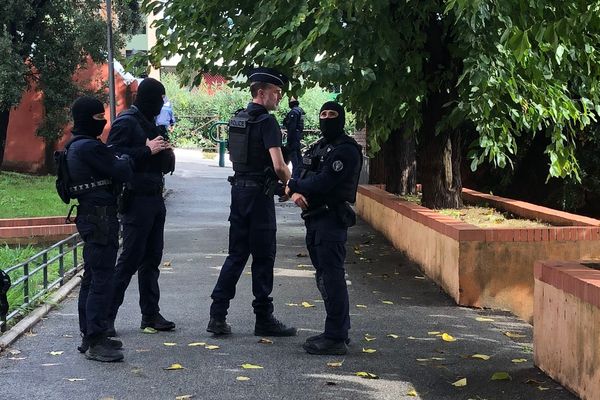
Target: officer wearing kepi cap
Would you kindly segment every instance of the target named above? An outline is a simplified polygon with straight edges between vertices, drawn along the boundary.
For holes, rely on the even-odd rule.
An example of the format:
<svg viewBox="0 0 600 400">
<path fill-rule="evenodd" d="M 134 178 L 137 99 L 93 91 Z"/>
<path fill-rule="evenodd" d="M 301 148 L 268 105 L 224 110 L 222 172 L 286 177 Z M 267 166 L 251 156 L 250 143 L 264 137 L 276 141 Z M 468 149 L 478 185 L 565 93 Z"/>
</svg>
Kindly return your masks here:
<svg viewBox="0 0 600 400">
<path fill-rule="evenodd" d="M 306 243 L 312 263 L 316 270 L 316 283 L 325 303 L 326 313 L 325 329 L 323 333 L 307 339 L 303 347 L 309 354 L 340 355 L 346 354 L 350 324 L 348 293 L 345 278 L 344 262 L 346 254 L 347 229 L 355 224 L 357 218 L 349 204 L 355 201 L 359 176 L 362 165 L 361 146 L 344 132 L 345 118 L 344 108 L 336 102 L 328 101 L 321 107 L 319 118 L 322 137 L 304 155 L 302 168 L 299 179 L 294 178 L 287 182 L 286 192 L 298 206 L 303 209 L 302 215 L 306 226 Z"/>
<path fill-rule="evenodd" d="M 270 180 L 269 171 L 273 171 L 281 182 L 286 182 L 290 176 L 290 172 L 283 158 L 281 149 L 282 137 L 279 125 L 274 117 L 268 112 L 276 109 L 282 97 L 282 89 L 289 84 L 286 76 L 271 68 L 256 68 L 248 72 L 252 102 L 243 110 L 239 110 L 229 122 L 229 150 L 235 176 L 229 178 L 232 186 L 231 193 L 229 244 L 229 254 L 223 265 L 211 297 L 213 301 L 210 310 L 210 320 L 206 330 L 217 335 L 232 333 L 225 319 L 231 301 L 235 295 L 236 285 L 250 255 L 252 255 L 252 287 L 254 298 L 252 304 L 256 318 L 254 334 L 261 336 L 296 336 L 296 329 L 285 325 L 274 317 L 271 294 L 273 287 L 273 270 L 276 251 L 276 225 L 273 192 L 267 187 Z"/>
<path fill-rule="evenodd" d="M 72 106 L 73 124 L 73 138 L 66 146 L 66 162 L 68 170 L 70 196 L 78 199 L 76 223 L 80 235 L 84 242 L 84 273 L 81 283 L 78 305 L 80 330 L 83 336 L 82 344 L 77 348 L 89 359 L 107 362 L 123 360 L 122 342 L 107 338 L 107 318 L 112 298 L 114 271 L 118 248 L 117 189 L 133 175 L 129 157 L 118 157 L 98 139 L 106 123 L 103 104 L 95 98 L 84 96 L 76 100 Z"/>
</svg>

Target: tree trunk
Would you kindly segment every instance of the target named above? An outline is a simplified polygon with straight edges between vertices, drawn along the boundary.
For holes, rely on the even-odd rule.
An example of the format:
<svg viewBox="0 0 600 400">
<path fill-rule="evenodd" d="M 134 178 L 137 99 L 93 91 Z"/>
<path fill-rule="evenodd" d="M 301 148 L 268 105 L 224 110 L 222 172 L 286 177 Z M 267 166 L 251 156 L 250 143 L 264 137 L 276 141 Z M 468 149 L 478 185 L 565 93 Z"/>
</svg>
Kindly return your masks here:
<svg viewBox="0 0 600 400">
<path fill-rule="evenodd" d="M 54 153 L 56 144 L 56 140 L 52 140 L 47 138 L 44 141 L 45 145 L 44 158 L 44 163 L 43 170 L 39 171 L 42 173 L 51 174 L 56 174 L 56 166 L 54 160 Z"/>
<path fill-rule="evenodd" d="M 457 95 L 453 85 L 447 84 L 453 81 L 443 77 L 460 69 L 451 60 L 447 41 L 451 40 L 449 31 L 445 31 L 444 21 L 436 14 L 431 17 L 428 29 L 426 46 L 429 56 L 424 68 L 425 77 L 428 82 L 428 88 L 427 97 L 422 109 L 423 123 L 419 137 L 421 139 L 418 158 L 422 189 L 422 204 L 429 208 L 458 208 L 462 206 L 461 192 L 462 188 L 460 171 L 461 155 L 461 136 L 459 130 L 449 130 L 438 132 L 438 125 L 444 115 L 444 105 L 455 99 Z M 449 89 L 444 88 L 448 85 Z"/>
<path fill-rule="evenodd" d="M 371 159 L 370 166 L 370 182 L 375 183 L 385 183 L 387 192 L 401 194 L 411 194 L 416 192 L 416 146 L 414 134 L 407 137 L 403 134 L 402 130 L 395 130 L 390 133 L 388 140 L 382 145 L 382 149 Z"/>
<path fill-rule="evenodd" d="M 7 132 L 10 115 L 10 109 L 6 109 L 4 110 L 0 110 L 0 170 L 3 163 L 4 155 L 6 146 Z"/>
</svg>

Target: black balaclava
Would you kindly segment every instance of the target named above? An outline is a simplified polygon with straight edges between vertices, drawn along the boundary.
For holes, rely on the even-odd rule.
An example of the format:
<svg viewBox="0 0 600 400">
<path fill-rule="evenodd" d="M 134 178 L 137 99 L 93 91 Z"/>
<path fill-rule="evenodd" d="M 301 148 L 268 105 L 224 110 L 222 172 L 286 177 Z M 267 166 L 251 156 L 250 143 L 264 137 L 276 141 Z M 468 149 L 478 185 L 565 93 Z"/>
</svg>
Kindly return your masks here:
<svg viewBox="0 0 600 400">
<path fill-rule="evenodd" d="M 320 112 L 324 110 L 333 110 L 338 112 L 338 117 L 336 118 L 319 119 L 320 129 L 324 138 L 329 142 L 331 142 L 340 136 L 344 134 L 345 116 L 345 111 L 343 107 L 338 103 L 333 101 L 328 101 L 321 107 Z"/>
<path fill-rule="evenodd" d="M 295 107 L 299 106 L 299 101 L 297 100 L 290 100 L 288 103 L 288 104 L 291 109 Z"/>
<path fill-rule="evenodd" d="M 77 99 L 73 104 L 71 109 L 74 123 L 72 131 L 73 135 L 85 135 L 95 138 L 101 135 L 107 122 L 105 119 L 101 120 L 97 120 L 93 119 L 93 116 L 105 112 L 102 102 L 92 97 L 84 96 Z"/>
<path fill-rule="evenodd" d="M 148 120 L 153 121 L 155 117 L 159 115 L 163 105 L 164 104 L 163 97 L 166 93 L 165 88 L 162 83 L 152 78 L 145 78 L 139 85 L 136 97 L 134 104 Z"/>
</svg>

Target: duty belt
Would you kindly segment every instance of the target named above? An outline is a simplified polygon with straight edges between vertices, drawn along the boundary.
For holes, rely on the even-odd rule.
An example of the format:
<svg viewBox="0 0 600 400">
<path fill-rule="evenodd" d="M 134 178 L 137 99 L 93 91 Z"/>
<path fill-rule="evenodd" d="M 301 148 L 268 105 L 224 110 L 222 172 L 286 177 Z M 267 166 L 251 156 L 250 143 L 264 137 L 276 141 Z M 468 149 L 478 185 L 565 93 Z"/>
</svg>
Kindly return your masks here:
<svg viewBox="0 0 600 400">
<path fill-rule="evenodd" d="M 94 206 L 83 204 L 81 204 L 77 207 L 78 215 L 84 215 L 107 216 L 117 216 L 117 206 Z"/>
<path fill-rule="evenodd" d="M 330 207 L 326 204 L 323 205 L 316 208 L 302 211 L 301 216 L 301 218 L 305 220 L 309 218 L 321 215 L 331 211 Z"/>
<path fill-rule="evenodd" d="M 228 179 L 232 186 L 245 187 L 263 187 L 265 183 L 264 182 L 264 177 L 255 176 L 257 177 L 255 178 L 247 176 L 242 177 L 230 176 Z"/>
<path fill-rule="evenodd" d="M 72 194 L 75 195 L 81 194 L 95 189 L 101 188 L 112 185 L 112 179 L 104 179 L 102 180 L 94 181 L 77 185 L 70 186 L 69 189 Z"/>
</svg>

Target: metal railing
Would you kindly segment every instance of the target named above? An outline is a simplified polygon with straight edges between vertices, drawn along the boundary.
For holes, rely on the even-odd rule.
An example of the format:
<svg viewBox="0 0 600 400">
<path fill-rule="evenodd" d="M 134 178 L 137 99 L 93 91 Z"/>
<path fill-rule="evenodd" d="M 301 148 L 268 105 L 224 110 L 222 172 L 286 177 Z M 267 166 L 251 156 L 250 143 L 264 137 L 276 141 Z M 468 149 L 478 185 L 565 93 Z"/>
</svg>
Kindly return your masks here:
<svg viewBox="0 0 600 400">
<path fill-rule="evenodd" d="M 12 305 L 14 309 L 7 314 L 5 319 L 0 319 L 0 332 L 4 332 L 10 320 L 24 314 L 51 290 L 64 284 L 66 278 L 73 275 L 82 268 L 83 258 L 78 249 L 84 245 L 77 232 L 69 237 L 54 244 L 24 261 L 5 270 L 12 280 L 12 284 L 7 294 L 8 298 L 19 299 L 18 306 Z"/>
</svg>

